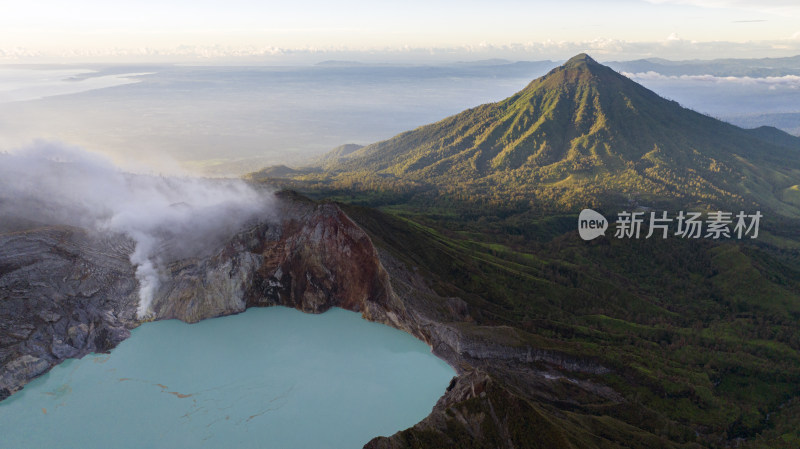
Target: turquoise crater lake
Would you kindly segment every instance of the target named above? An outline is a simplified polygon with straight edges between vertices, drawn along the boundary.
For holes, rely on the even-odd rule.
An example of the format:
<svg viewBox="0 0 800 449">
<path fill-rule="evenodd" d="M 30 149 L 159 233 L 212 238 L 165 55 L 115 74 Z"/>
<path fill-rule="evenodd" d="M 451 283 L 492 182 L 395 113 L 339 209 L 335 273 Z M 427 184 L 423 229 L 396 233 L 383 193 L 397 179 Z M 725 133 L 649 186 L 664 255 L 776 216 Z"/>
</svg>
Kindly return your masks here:
<svg viewBox="0 0 800 449">
<path fill-rule="evenodd" d="M 148 323 L 138 328 L 110 354 L 91 354 L 79 360 L 67 360 L 0 404 L 0 445 L 4 448 L 64 447 L 81 448 L 359 448 L 375 436 L 392 434 L 410 426 L 427 416 L 455 373 L 452 368 L 431 354 L 429 347 L 404 332 L 380 324 L 364 321 L 358 314 L 337 308 L 317 316 L 282 307 L 269 307 L 189 325 L 175 320 Z"/>
</svg>

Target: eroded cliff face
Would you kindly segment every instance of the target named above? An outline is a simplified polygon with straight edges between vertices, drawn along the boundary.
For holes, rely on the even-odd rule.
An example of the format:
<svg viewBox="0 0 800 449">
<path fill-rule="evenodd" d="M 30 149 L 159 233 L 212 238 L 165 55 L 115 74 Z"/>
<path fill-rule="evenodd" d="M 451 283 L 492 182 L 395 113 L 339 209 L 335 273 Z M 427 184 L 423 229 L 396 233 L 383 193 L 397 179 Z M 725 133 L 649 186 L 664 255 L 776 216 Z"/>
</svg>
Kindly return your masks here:
<svg viewBox="0 0 800 449">
<path fill-rule="evenodd" d="M 509 332 L 474 325 L 464 300 L 438 296 L 417 273 L 374 245 L 366 233 L 334 204 L 318 204 L 284 194 L 275 215 L 250 225 L 218 248 L 202 256 L 163 262 L 161 283 L 152 302 L 150 319 L 179 319 L 189 322 L 240 312 L 251 306 L 284 305 L 317 314 L 335 306 L 361 313 L 367 319 L 402 329 L 430 344 L 435 354 L 449 362 L 459 374 L 427 419 L 407 431 L 371 442 L 369 447 L 407 447 L 420 435 L 436 435 L 437 444 L 457 444 L 452 428 L 467 433 L 474 447 L 518 447 L 518 436 L 512 435 L 509 424 L 522 425 L 519 416 L 542 416 L 523 398 L 532 394 L 557 394 L 551 385 L 567 382 L 604 402 L 619 400 L 610 389 L 569 377 L 568 372 L 602 373 L 605 367 L 530 347 L 507 335 L 500 341 L 485 336 Z M 124 237 L 97 235 L 75 228 L 49 228 L 0 235 L 0 401 L 66 358 L 109 350 L 130 335 L 129 330 L 142 323 L 136 316 L 138 285 L 128 258 L 134 244 Z M 542 417 L 543 428 L 562 441 L 554 426 Z"/>
<path fill-rule="evenodd" d="M 320 313 L 334 307 L 360 312 L 368 319 L 402 327 L 408 318 L 403 302 L 392 292 L 388 274 L 381 264 L 377 252 L 367 235 L 335 205 L 283 200 L 277 215 L 281 219 L 263 221 L 238 234 L 211 257 L 188 259 L 172 262 L 152 304 L 153 319 L 177 318 L 189 322 L 240 312 L 251 306 L 283 305 L 312 313 Z"/>
</svg>

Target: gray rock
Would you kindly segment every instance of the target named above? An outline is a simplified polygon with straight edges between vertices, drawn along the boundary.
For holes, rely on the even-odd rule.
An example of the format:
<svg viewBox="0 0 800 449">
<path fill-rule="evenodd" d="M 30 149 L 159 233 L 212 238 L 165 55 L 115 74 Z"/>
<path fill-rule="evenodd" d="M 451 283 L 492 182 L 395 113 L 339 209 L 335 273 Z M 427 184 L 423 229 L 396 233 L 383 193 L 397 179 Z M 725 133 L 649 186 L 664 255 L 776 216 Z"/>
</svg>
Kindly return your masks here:
<svg viewBox="0 0 800 449">
<path fill-rule="evenodd" d="M 0 389 L 10 392 L 14 392 L 14 386 L 18 385 L 45 372 L 50 369 L 51 365 L 49 361 L 44 359 L 39 358 L 26 354 L 15 359 L 3 366 L 2 374 L 0 374 Z"/>
</svg>

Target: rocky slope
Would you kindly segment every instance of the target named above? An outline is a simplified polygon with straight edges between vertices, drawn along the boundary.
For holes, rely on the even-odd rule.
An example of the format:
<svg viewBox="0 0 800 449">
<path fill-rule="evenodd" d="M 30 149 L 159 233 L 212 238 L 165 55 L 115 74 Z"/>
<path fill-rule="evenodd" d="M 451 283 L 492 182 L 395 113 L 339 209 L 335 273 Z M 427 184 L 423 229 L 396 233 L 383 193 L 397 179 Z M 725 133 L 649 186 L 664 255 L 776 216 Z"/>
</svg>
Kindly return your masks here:
<svg viewBox="0 0 800 449">
<path fill-rule="evenodd" d="M 279 220 L 264 220 L 239 233 L 207 257 L 174 260 L 166 265 L 163 281 L 152 304 L 152 319 L 176 318 L 189 322 L 240 312 L 251 306 L 285 305 L 316 314 L 335 306 L 362 313 L 365 318 L 403 329 L 431 345 L 435 353 L 453 365 L 459 373 L 428 418 L 410 430 L 370 442 L 369 447 L 420 447 L 420 435 L 426 435 L 433 446 L 456 444 L 466 434 L 473 447 L 532 447 L 530 431 L 544 432 L 549 447 L 571 446 L 558 427 L 530 404 L 526 397 L 557 397 L 564 383 L 603 403 L 621 400 L 609 388 L 569 376 L 570 372 L 601 373 L 607 369 L 591 362 L 533 348 L 516 339 L 511 329 L 490 329 L 473 324 L 466 303 L 458 298 L 445 298 L 436 294 L 418 274 L 383 250 L 376 249 L 368 235 L 334 204 L 317 204 L 286 194 L 280 202 Z M 134 245 L 125 238 L 97 235 L 75 228 L 46 228 L 0 235 L 0 398 L 4 398 L 66 358 L 82 356 L 90 352 L 107 351 L 129 336 L 129 330 L 141 323 L 136 319 L 137 285 L 128 257 Z M 527 426 L 533 415 L 536 427 Z"/>
<path fill-rule="evenodd" d="M 69 357 L 80 357 L 90 352 L 108 351 L 130 335 L 129 329 L 136 326 L 137 284 L 128 256 L 133 249 L 133 243 L 125 239 L 96 235 L 80 229 L 62 227 L 10 233 L 0 235 L 0 400 L 5 398 L 33 378 L 47 371 L 54 365 Z"/>
</svg>

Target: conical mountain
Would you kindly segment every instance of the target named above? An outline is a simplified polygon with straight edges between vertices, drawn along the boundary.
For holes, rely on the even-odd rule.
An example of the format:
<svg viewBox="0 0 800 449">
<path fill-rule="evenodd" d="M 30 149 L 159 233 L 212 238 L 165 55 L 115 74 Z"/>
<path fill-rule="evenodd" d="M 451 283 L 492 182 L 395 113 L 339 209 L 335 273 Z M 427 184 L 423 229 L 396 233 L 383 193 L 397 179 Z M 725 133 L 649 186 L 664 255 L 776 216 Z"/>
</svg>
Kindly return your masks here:
<svg viewBox="0 0 800 449">
<path fill-rule="evenodd" d="M 440 192 L 465 197 L 488 197 L 496 201 L 525 198 L 570 208 L 596 203 L 598 198 L 634 194 L 645 199 L 678 199 L 688 205 L 757 204 L 790 215 L 800 214 L 800 205 L 792 195 L 800 181 L 800 139 L 774 129 L 745 130 L 685 108 L 655 93 L 581 53 L 533 82 L 518 93 L 502 101 L 473 108 L 443 120 L 363 148 L 326 167 L 327 176 L 341 179 L 372 176 L 421 183 L 436 187 Z"/>
</svg>

